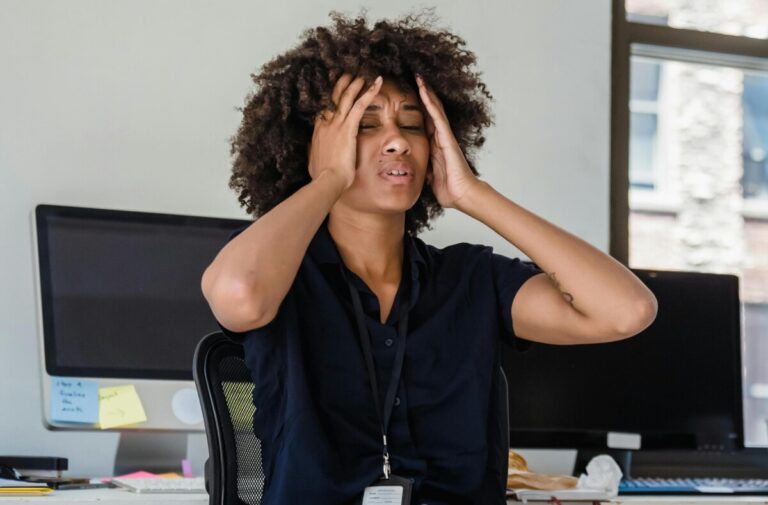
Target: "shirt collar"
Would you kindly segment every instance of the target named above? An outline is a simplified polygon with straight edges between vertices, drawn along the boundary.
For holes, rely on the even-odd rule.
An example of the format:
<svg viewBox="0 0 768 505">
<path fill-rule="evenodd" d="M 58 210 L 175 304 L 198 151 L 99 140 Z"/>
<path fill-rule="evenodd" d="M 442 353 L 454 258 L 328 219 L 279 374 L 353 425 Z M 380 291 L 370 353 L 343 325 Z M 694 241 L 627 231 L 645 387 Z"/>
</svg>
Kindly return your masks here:
<svg viewBox="0 0 768 505">
<path fill-rule="evenodd" d="M 311 242 L 308 248 L 308 253 L 312 259 L 319 264 L 335 264 L 341 267 L 343 263 L 337 247 L 328 229 L 328 218 L 326 217 Z M 407 233 L 404 234 L 404 245 L 406 257 L 410 263 L 410 267 L 412 284 L 412 291 L 411 306 L 415 301 L 415 297 L 418 293 L 413 290 L 418 288 L 419 274 L 421 270 L 426 268 L 426 261 L 419 249 L 414 238 Z"/>
<path fill-rule="evenodd" d="M 335 243 L 328 229 L 328 218 L 326 218 L 321 225 L 309 246 L 308 251 L 311 257 L 319 264 L 330 263 L 343 263 Z M 419 263 L 426 266 L 426 261 L 416 246 L 414 239 L 406 232 L 404 238 L 406 251 L 412 264 Z"/>
</svg>

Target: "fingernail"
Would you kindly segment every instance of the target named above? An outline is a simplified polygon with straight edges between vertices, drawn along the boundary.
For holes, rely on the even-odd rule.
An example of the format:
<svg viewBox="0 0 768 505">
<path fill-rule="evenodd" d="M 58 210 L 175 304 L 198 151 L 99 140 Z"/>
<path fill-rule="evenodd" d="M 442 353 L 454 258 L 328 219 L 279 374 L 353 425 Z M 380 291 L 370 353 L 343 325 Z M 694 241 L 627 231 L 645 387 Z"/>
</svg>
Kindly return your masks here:
<svg viewBox="0 0 768 505">
<path fill-rule="evenodd" d="M 380 84 L 383 80 L 382 76 L 378 76 L 375 81 L 375 84 Z"/>
</svg>

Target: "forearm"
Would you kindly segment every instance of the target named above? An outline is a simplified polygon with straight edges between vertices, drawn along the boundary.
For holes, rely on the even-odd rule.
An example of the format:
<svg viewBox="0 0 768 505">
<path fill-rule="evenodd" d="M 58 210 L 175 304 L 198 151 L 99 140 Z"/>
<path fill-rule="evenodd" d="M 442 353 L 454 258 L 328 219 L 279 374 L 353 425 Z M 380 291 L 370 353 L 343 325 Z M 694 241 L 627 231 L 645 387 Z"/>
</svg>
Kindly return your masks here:
<svg viewBox="0 0 768 505">
<path fill-rule="evenodd" d="M 293 282 L 310 242 L 332 207 L 344 190 L 345 182 L 340 176 L 326 170 L 312 181 L 264 215 L 224 246 L 203 275 L 202 284 L 203 293 L 217 319 L 226 327 L 235 331 L 242 331 L 263 325 L 273 318 Z"/>
<path fill-rule="evenodd" d="M 650 314 L 656 314 L 656 300 L 648 288 L 629 270 L 616 260 L 582 240 L 512 202 L 486 183 L 480 182 L 458 203 L 457 208 L 487 225 L 524 253 L 548 274 L 553 283 L 577 311 L 587 317 L 611 326 L 623 334 L 637 325 L 637 321 L 647 320 Z"/>
</svg>

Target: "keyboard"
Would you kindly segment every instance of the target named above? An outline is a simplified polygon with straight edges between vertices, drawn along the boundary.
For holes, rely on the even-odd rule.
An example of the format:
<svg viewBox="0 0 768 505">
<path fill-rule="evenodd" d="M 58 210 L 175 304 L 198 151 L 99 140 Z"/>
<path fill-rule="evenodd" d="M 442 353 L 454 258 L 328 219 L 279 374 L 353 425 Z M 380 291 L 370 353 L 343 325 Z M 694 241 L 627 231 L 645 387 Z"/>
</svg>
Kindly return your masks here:
<svg viewBox="0 0 768 505">
<path fill-rule="evenodd" d="M 192 477 L 190 478 L 115 478 L 110 481 L 117 486 L 136 493 L 206 493 L 203 477 Z"/>
<path fill-rule="evenodd" d="M 625 479 L 620 482 L 619 493 L 624 495 L 631 494 L 757 494 L 764 495 L 768 494 L 768 479 L 713 478 L 638 478 L 636 479 Z"/>
</svg>

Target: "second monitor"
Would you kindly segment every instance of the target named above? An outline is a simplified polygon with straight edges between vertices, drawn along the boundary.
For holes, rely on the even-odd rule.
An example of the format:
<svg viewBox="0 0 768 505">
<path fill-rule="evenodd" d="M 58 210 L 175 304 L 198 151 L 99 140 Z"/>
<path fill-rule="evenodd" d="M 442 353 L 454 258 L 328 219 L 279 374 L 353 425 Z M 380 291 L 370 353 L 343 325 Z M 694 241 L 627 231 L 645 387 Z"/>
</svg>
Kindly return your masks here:
<svg viewBox="0 0 768 505">
<path fill-rule="evenodd" d="M 658 298 L 658 314 L 651 326 L 634 337 L 614 343 L 577 346 L 534 345 L 522 353 L 503 345 L 503 365 L 509 378 L 510 422 L 510 446 L 515 447 L 617 449 L 670 449 L 728 451 L 743 447 L 743 433 L 739 287 L 737 276 L 704 273 L 633 270 Z"/>
</svg>

